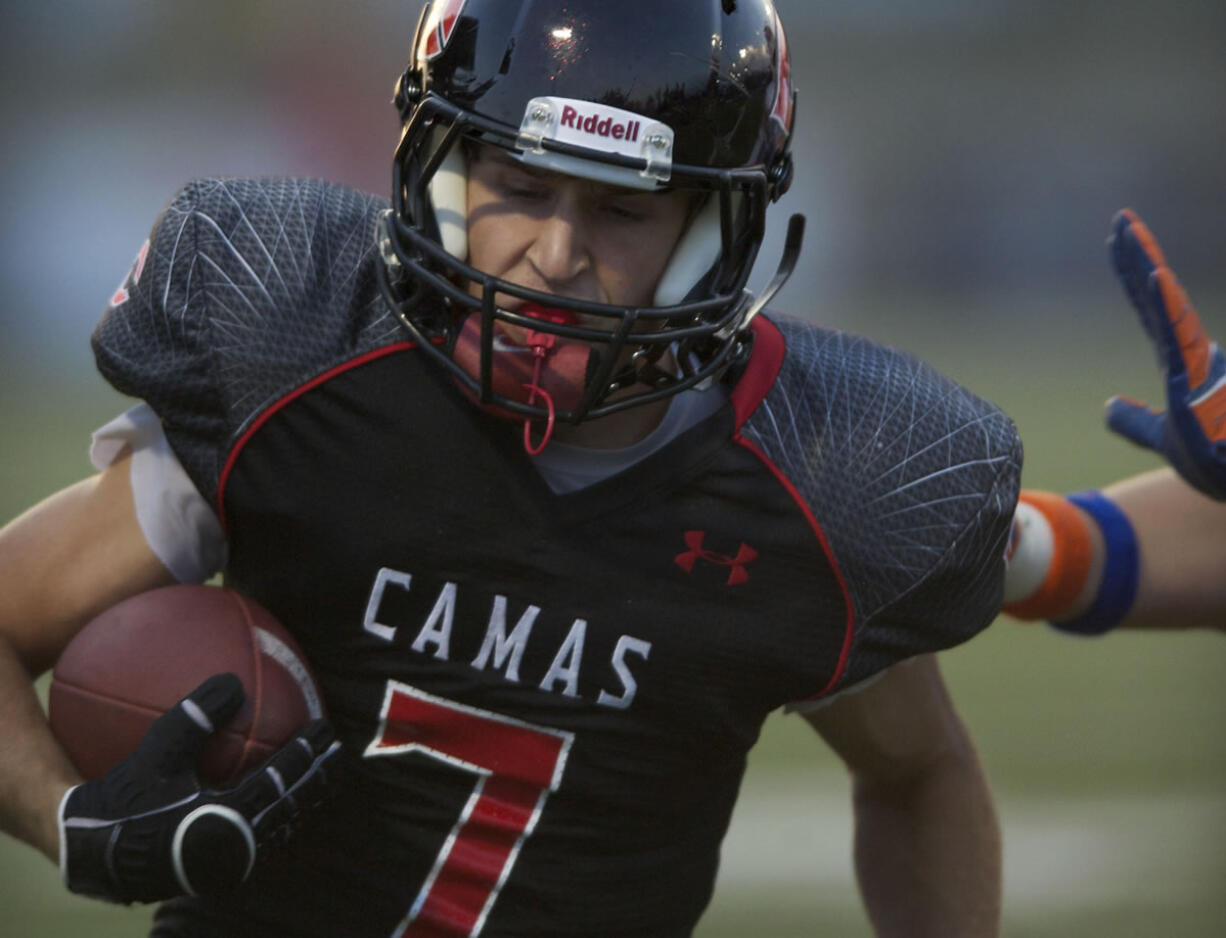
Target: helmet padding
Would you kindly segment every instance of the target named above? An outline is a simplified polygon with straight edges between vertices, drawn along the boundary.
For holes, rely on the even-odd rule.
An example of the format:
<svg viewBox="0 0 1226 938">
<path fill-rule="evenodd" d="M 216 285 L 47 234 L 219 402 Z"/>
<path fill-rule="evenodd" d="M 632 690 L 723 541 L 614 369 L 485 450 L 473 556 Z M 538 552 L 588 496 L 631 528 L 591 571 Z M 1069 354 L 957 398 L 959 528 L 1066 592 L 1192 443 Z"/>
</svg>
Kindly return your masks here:
<svg viewBox="0 0 1226 938">
<path fill-rule="evenodd" d="M 460 147 L 451 147 L 429 184 L 429 194 L 439 231 L 440 241 L 444 249 L 453 256 L 462 261 L 466 259 L 468 251 L 467 226 L 467 174 L 466 161 Z"/>
</svg>

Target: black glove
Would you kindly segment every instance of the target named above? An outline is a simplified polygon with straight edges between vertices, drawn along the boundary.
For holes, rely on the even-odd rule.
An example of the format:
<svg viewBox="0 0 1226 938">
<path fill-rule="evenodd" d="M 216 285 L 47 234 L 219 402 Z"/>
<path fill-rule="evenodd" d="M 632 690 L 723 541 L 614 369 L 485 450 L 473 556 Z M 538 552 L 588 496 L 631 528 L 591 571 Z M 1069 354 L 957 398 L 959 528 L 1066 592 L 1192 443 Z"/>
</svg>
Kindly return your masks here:
<svg viewBox="0 0 1226 938">
<path fill-rule="evenodd" d="M 234 716 L 245 698 L 240 680 L 232 674 L 218 674 L 208 680 L 153 723 L 137 750 L 100 779 L 70 788 L 60 806 L 61 869 L 65 884 L 73 892 L 121 903 L 156 901 L 180 895 L 216 895 L 235 889 L 252 872 L 260 845 L 289 836 L 303 811 L 321 803 L 331 764 L 340 747 L 326 721 L 313 721 L 262 766 L 226 789 L 203 789 L 195 773 L 196 758 L 210 734 Z"/>
</svg>

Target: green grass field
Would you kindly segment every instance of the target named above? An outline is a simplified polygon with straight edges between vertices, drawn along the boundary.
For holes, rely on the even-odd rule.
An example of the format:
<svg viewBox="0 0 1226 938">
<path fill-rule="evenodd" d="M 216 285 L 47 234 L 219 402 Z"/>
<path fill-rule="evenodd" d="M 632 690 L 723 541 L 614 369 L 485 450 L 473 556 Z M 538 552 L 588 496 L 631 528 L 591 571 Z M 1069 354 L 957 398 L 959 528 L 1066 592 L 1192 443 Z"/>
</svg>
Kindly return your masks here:
<svg viewBox="0 0 1226 938">
<path fill-rule="evenodd" d="M 976 640 L 941 657 L 960 710 L 972 729 L 997 794 L 1005 840 L 1006 872 L 1005 934 L 1011 938 L 1219 938 L 1226 933 L 1226 637 L 1219 634 L 1145 634 L 1084 641 L 1002 619 Z M 1022 305 L 984 326 L 942 304 L 910 308 L 907 317 L 875 316 L 857 329 L 912 349 L 1003 407 L 1017 419 L 1027 446 L 1026 485 L 1064 490 L 1087 486 L 1156 465 L 1156 460 L 1110 437 L 1101 427 L 1099 404 L 1114 390 L 1157 399 L 1158 385 L 1147 350 L 1123 308 L 1087 317 L 1081 301 L 1066 300 L 1070 320 L 1091 323 L 1079 332 L 1043 307 Z M 840 766 L 802 720 L 772 716 L 755 754 L 728 842 L 717 895 L 698 932 L 699 938 L 870 936 L 850 872 L 847 782 Z M 17 379 L 9 368 L 0 379 L 0 516 L 10 517 L 36 499 L 89 472 L 84 453 L 88 431 L 124 405 L 97 381 L 77 388 Z M 67 896 L 53 867 L 27 847 L 0 839 L 0 935 L 18 938 L 140 936 L 148 912 L 111 908 Z M 1118 315 L 1106 348 L 1098 333 Z"/>
</svg>

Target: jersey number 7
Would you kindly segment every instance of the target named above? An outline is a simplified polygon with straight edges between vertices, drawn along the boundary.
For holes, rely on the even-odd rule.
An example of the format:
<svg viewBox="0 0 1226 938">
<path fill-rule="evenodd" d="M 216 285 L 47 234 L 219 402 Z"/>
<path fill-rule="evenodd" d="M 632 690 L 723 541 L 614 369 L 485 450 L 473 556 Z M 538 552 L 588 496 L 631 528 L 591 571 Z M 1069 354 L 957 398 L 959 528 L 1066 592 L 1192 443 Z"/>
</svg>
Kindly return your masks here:
<svg viewBox="0 0 1226 938">
<path fill-rule="evenodd" d="M 423 754 L 475 775 L 473 790 L 410 910 L 391 938 L 452 938 L 478 935 L 528 836 L 532 833 L 550 793 L 559 787 L 573 739 L 572 733 L 536 726 L 439 698 L 402 683 L 388 680 L 379 729 L 364 753 L 368 757 L 395 756 L 411 753 Z"/>
</svg>

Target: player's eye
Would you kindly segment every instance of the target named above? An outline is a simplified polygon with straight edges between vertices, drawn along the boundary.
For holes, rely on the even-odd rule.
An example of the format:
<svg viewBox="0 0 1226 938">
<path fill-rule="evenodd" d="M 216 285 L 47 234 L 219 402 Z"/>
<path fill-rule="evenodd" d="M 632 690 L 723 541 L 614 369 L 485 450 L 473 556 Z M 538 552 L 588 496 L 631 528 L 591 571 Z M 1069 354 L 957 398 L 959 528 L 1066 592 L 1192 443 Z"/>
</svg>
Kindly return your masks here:
<svg viewBox="0 0 1226 938">
<path fill-rule="evenodd" d="M 541 200 L 546 198 L 548 194 L 547 190 L 538 186 L 509 184 L 503 187 L 504 194 L 512 198 L 528 200 Z"/>
<path fill-rule="evenodd" d="M 550 194 L 550 188 L 531 176 L 514 170 L 509 170 L 500 177 L 497 187 L 502 197 L 530 201 L 539 201 L 548 198 Z"/>
<path fill-rule="evenodd" d="M 621 199 L 607 201 L 601 205 L 601 211 L 617 220 L 632 222 L 642 221 L 650 218 L 650 213 L 641 201 Z"/>
</svg>

